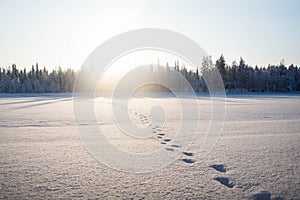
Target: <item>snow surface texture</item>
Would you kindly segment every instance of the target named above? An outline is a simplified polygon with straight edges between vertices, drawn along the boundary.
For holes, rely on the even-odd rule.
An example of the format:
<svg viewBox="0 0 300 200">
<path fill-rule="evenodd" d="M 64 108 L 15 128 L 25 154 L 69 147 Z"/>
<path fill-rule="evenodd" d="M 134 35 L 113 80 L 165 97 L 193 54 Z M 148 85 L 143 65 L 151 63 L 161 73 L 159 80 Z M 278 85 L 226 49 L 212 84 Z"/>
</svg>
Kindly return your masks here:
<svg viewBox="0 0 300 200">
<path fill-rule="evenodd" d="M 300 199 L 300 95 L 230 95 L 226 100 L 226 118 L 221 136 L 211 152 L 204 158 L 200 158 L 198 153 L 206 131 L 209 127 L 211 112 L 209 97 L 200 97 L 197 102 L 201 112 L 199 120 L 200 125 L 192 145 L 186 149 L 173 143 L 175 132 L 179 123 L 175 114 L 167 115 L 168 122 L 166 126 L 152 127 L 153 135 L 149 140 L 129 139 L 119 132 L 110 118 L 104 115 L 98 123 L 110 142 L 122 150 L 138 153 L 151 151 L 164 148 L 170 152 L 181 152 L 181 157 L 171 164 L 156 171 L 147 173 L 128 173 L 112 169 L 93 157 L 83 145 L 76 131 L 73 114 L 72 97 L 68 95 L 45 95 L 41 96 L 23 95 L 5 95 L 0 98 L 0 199 L 65 198 L 95 198 L 178 199 Z M 149 109 L 145 107 L 137 107 L 150 99 L 141 97 L 133 100 L 127 108 L 133 122 L 142 127 L 151 123 Z M 178 109 L 171 97 L 163 97 L 151 99 L 164 105 L 167 110 Z M 100 97 L 95 100 L 96 113 L 101 114 L 105 106 L 110 104 L 110 99 Z M 85 122 L 77 126 L 87 126 L 89 122 Z"/>
</svg>

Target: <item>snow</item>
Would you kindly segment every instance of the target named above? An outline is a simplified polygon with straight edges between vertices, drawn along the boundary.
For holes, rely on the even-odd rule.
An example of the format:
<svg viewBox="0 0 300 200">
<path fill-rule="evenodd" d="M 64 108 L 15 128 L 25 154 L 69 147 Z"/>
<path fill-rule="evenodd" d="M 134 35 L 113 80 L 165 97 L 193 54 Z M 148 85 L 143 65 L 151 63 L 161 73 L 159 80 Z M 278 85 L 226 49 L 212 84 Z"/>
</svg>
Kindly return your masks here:
<svg viewBox="0 0 300 200">
<path fill-rule="evenodd" d="M 200 111 L 198 129 L 192 144 L 188 146 L 184 143 L 177 142 L 175 133 L 181 125 L 180 110 L 177 99 L 169 95 L 160 94 L 159 96 L 136 97 L 130 100 L 127 108 L 130 118 L 134 124 L 141 128 L 150 128 L 150 139 L 134 138 L 120 131 L 111 114 L 111 100 L 106 97 L 97 97 L 94 101 L 97 124 L 108 140 L 120 150 L 125 152 L 142 153 L 154 152 L 161 150 L 168 155 L 178 154 L 179 158 L 170 164 L 146 173 L 132 173 L 113 169 L 94 157 L 92 152 L 85 148 L 81 136 L 77 133 L 78 127 L 89 127 L 93 121 L 82 121 L 76 125 L 73 112 L 73 99 L 71 94 L 19 95 L 13 94 L 1 95 L 0 102 L 0 198 L 19 199 L 46 198 L 105 198 L 187 199 L 216 199 L 269 198 L 300 199 L 300 94 L 260 94 L 250 95 L 236 94 L 228 95 L 226 99 L 226 115 L 221 135 L 212 150 L 204 157 L 200 155 L 199 151 L 210 125 L 212 110 L 211 100 L 208 95 L 199 95 L 197 102 Z M 151 125 L 151 108 L 156 105 L 160 105 L 166 118 L 165 122 Z M 182 120 L 192 123 L 194 115 Z M 193 99 L 186 96 L 185 101 L 192 103 Z M 142 161 L 130 165 L 142 166 Z M 186 105 L 183 109 L 190 110 Z M 160 111 L 157 106 L 154 111 Z M 126 120 L 120 123 L 126 124 Z"/>
</svg>

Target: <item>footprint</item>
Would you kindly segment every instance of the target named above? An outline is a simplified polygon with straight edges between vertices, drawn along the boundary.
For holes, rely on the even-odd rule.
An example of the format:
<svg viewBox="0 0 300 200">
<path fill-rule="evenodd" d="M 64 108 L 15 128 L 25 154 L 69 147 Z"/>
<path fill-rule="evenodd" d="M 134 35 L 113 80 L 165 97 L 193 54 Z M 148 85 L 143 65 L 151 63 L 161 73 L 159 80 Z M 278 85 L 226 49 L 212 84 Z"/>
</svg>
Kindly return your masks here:
<svg viewBox="0 0 300 200">
<path fill-rule="evenodd" d="M 168 138 L 163 140 L 166 142 L 170 142 L 172 140 Z"/>
<path fill-rule="evenodd" d="M 189 156 L 193 156 L 195 155 L 191 152 L 184 152 L 186 151 L 182 152 L 184 155 Z"/>
<path fill-rule="evenodd" d="M 213 179 L 215 180 L 229 188 L 232 188 L 236 185 L 231 182 L 230 181 L 228 177 L 217 177 Z"/>
<path fill-rule="evenodd" d="M 193 159 L 189 159 L 183 158 L 182 161 L 186 162 L 184 163 L 189 163 L 190 164 L 195 163 L 195 160 Z"/>
<path fill-rule="evenodd" d="M 262 191 L 258 193 L 253 195 L 251 199 L 256 200 L 270 200 L 271 198 L 271 194 L 269 192 L 265 191 Z"/>
<path fill-rule="evenodd" d="M 226 165 L 220 164 L 216 164 L 209 166 L 216 170 L 220 172 L 221 172 L 225 173 L 227 170 L 225 166 Z"/>
<path fill-rule="evenodd" d="M 168 148 L 164 148 L 169 151 L 174 151 L 174 149 L 172 148 L 166 147 Z"/>
</svg>

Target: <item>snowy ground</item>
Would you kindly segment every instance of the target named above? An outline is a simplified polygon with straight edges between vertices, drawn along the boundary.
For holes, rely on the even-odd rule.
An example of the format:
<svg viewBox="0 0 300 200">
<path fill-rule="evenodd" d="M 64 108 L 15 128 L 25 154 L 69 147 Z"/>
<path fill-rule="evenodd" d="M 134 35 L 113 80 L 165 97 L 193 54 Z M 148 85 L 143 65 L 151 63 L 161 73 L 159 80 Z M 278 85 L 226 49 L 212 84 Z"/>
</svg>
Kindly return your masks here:
<svg viewBox="0 0 300 200">
<path fill-rule="evenodd" d="M 226 100 L 226 118 L 221 136 L 211 152 L 204 158 L 200 158 L 198 152 L 205 134 L 209 127 L 211 112 L 211 106 L 209 97 L 199 97 L 197 103 L 201 111 L 199 119 L 200 125 L 192 145 L 187 149 L 173 145 L 168 145 L 174 138 L 174 132 L 179 127 L 178 108 L 175 98 L 169 97 L 149 98 L 134 98 L 130 102 L 127 109 L 133 122 L 139 127 L 150 126 L 148 101 L 163 106 L 167 113 L 167 123 L 163 126 L 153 128 L 153 136 L 149 140 L 129 139 L 118 131 L 112 118 L 106 115 L 99 120 L 99 125 L 108 139 L 119 148 L 129 152 L 143 153 L 166 148 L 171 152 L 180 152 L 182 156 L 170 165 L 153 172 L 143 173 L 128 173 L 112 169 L 93 157 L 83 145 L 77 133 L 74 122 L 72 97 L 67 95 L 3 95 L 0 99 L 0 199 L 65 198 L 96 198 L 105 199 L 109 198 L 160 199 L 243 199 L 254 198 L 291 199 L 300 199 L 300 95 L 230 95 Z M 109 112 L 110 99 L 100 97 L 95 100 L 96 116 Z M 77 125 L 86 127 L 87 122 Z"/>
</svg>

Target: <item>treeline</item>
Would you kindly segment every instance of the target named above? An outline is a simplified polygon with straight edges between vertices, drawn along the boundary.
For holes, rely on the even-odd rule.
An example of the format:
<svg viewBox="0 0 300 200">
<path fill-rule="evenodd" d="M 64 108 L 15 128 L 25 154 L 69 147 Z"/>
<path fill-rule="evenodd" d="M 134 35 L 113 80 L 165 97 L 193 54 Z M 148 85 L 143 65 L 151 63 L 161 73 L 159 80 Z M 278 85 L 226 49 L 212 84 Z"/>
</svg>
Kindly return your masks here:
<svg viewBox="0 0 300 200">
<path fill-rule="evenodd" d="M 242 57 L 238 63 L 234 61 L 231 65 L 226 64 L 223 54 L 214 63 L 210 56 L 203 59 L 202 66 L 194 70 L 189 69 L 183 65 L 180 66 L 178 61 L 171 67 L 167 62 L 166 66 L 155 67 L 150 65 L 149 68 L 145 68 L 135 71 L 134 79 L 138 80 L 147 77 L 151 77 L 167 85 L 171 85 L 175 91 L 188 91 L 188 88 L 182 78 L 183 76 L 195 92 L 208 92 L 206 81 L 213 83 L 216 77 L 210 76 L 217 70 L 219 71 L 224 84 L 225 92 L 285 92 L 300 91 L 300 78 L 299 67 L 292 64 L 286 67 L 283 61 L 277 65 L 268 65 L 267 67 L 249 66 Z M 45 68 L 39 69 L 38 63 L 30 69 L 27 73 L 26 69 L 19 70 L 14 63 L 10 68 L 0 68 L 0 93 L 50 93 L 73 92 L 73 88 L 76 78 L 78 72 L 71 69 L 63 70 L 60 67 L 50 72 Z M 166 91 L 166 87 L 145 87 L 144 91 Z M 106 83 L 105 89 L 99 90 L 103 92 L 108 92 L 112 91 L 114 86 L 108 85 L 111 83 Z M 131 90 L 130 86 L 126 87 L 125 85 L 119 89 L 123 91 Z M 82 91 L 79 83 L 75 91 Z"/>
<path fill-rule="evenodd" d="M 45 66 L 43 69 L 39 69 L 38 63 L 36 66 L 32 66 L 31 70 L 27 72 L 26 69 L 21 70 L 17 69 L 16 65 L 14 63 L 11 68 L 0 68 L 0 93 L 50 93 L 73 92 L 73 86 L 76 79 L 76 73 L 73 69 L 68 69 L 64 71 L 59 66 L 58 70 L 54 70 L 49 73 Z"/>
<path fill-rule="evenodd" d="M 215 62 L 215 68 L 219 70 L 223 80 L 226 91 L 232 91 L 237 90 L 251 92 L 285 92 L 300 91 L 300 78 L 299 67 L 292 64 L 288 66 L 285 66 L 284 61 L 281 61 L 279 65 L 269 65 L 266 67 L 257 67 L 259 66 L 252 67 L 246 64 L 243 58 L 240 58 L 239 63 L 233 61 L 232 65 L 227 65 L 223 55 Z"/>
<path fill-rule="evenodd" d="M 194 70 L 189 69 L 183 65 L 181 67 L 178 61 L 171 67 L 168 63 L 163 67 L 161 66 L 157 67 L 149 66 L 150 70 L 146 68 L 140 70 L 140 72 L 136 73 L 136 80 L 140 79 L 146 76 L 151 76 L 155 80 L 172 86 L 175 91 L 189 91 L 189 86 L 185 85 L 181 77 L 184 77 L 195 92 L 208 92 L 207 81 L 211 85 L 218 86 L 217 90 L 221 89 L 218 79 L 222 79 L 226 93 L 255 92 L 287 92 L 300 91 L 300 76 L 299 67 L 292 64 L 287 67 L 282 60 L 279 65 L 269 65 L 266 67 L 259 67 L 257 66 L 253 67 L 247 64 L 243 58 L 240 58 L 239 64 L 235 61 L 230 65 L 226 64 L 224 56 L 222 55 L 214 63 L 210 57 L 203 58 L 202 66 Z M 156 86 L 154 90 L 157 91 L 165 91 L 168 90 L 164 87 Z M 150 90 L 154 87 L 148 87 L 144 90 Z M 219 76 L 215 75 L 218 70 Z M 178 76 L 179 73 L 182 76 Z"/>
<path fill-rule="evenodd" d="M 287 92 L 300 91 L 300 74 L 299 67 L 292 64 L 287 67 L 282 60 L 279 65 L 269 65 L 266 67 L 259 67 L 257 66 L 253 67 L 247 64 L 242 57 L 239 62 L 234 61 L 231 65 L 226 64 L 225 58 L 222 54 L 219 59 L 218 58 L 214 64 L 210 56 L 203 58 L 203 62 L 201 68 L 197 68 L 197 70 L 189 70 L 184 66 L 180 67 L 178 62 L 175 62 L 175 66 L 170 69 L 181 73 L 185 77 L 196 92 L 207 92 L 208 90 L 206 82 L 208 81 L 213 84 L 214 84 L 216 78 L 214 71 L 218 70 L 222 79 L 226 93 L 235 92 Z M 158 74 L 168 74 L 169 69 L 168 64 L 166 70 L 162 69 L 157 69 L 157 77 L 162 76 Z M 206 81 L 203 77 L 207 77 Z"/>
</svg>

